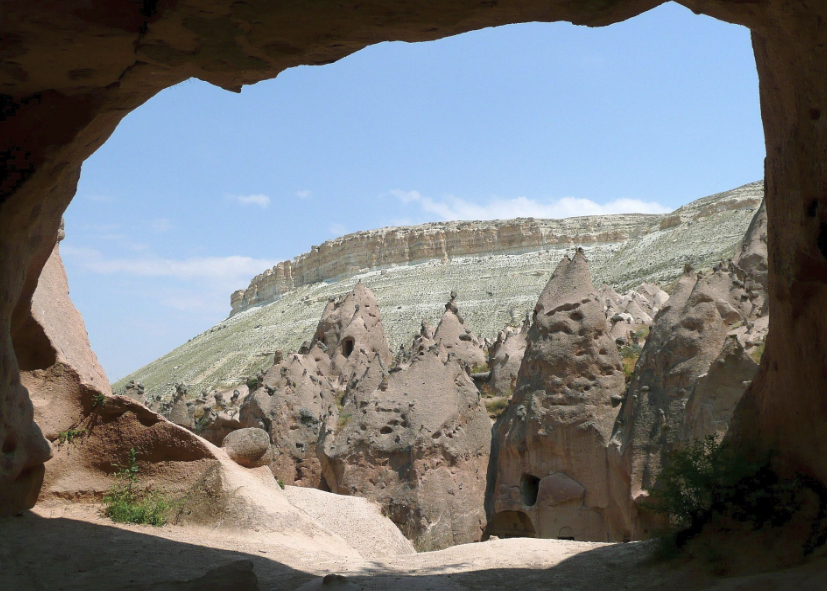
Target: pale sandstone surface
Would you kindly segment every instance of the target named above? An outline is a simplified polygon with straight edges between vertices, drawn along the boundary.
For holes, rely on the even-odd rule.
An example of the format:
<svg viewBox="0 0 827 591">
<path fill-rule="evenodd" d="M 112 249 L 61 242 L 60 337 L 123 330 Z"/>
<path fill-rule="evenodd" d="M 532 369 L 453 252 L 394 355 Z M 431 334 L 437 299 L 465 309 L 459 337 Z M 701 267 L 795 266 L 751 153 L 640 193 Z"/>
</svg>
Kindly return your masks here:
<svg viewBox="0 0 827 591">
<path fill-rule="evenodd" d="M 615 497 L 616 484 L 610 480 L 609 446 L 617 413 L 613 399 L 621 396 L 625 389 L 625 380 L 617 347 L 610 336 L 603 305 L 590 279 L 588 261 L 581 250 L 571 259 L 564 256 L 537 302 L 527 336 L 527 345 L 517 379 L 514 395 L 495 428 L 492 504 L 493 514 L 489 532 L 495 535 L 517 535 L 512 520 L 518 514 L 525 514 L 530 520 L 522 534 L 547 538 L 568 537 L 579 540 L 607 541 L 628 538 L 630 526 L 624 521 L 623 500 Z"/>
<path fill-rule="evenodd" d="M 367 499 L 351 496 L 344 496 L 302 487 L 285 486 L 285 494 L 292 505 L 302 510 L 326 528 L 342 538 L 352 547 L 357 550 L 362 558 L 370 560 L 388 559 L 395 556 L 416 554 L 412 544 L 393 523 L 381 514 L 379 505 Z"/>
<path fill-rule="evenodd" d="M 519 254 L 480 253 L 393 266 L 381 269 L 363 270 L 337 280 L 312 283 L 289 291 L 273 303 L 255 306 L 225 320 L 114 385 L 118 392 L 132 379 L 142 382 L 150 396 L 170 400 L 179 382 L 196 386 L 196 390 L 231 389 L 248 377 L 268 368 L 275 350 L 295 351 L 314 334 L 320 316 L 331 298 L 344 297 L 359 280 L 374 293 L 383 317 L 383 324 L 391 352 L 409 344 L 413 335 L 418 333 L 423 317 L 436 326 L 444 312 L 444 305 L 450 293 L 456 290 L 465 323 L 479 338 L 493 340 L 505 326 L 518 326 L 533 308 L 552 271 L 564 254 L 573 254 L 574 242 Z M 744 234 L 763 194 L 760 182 L 692 202 L 675 212 L 687 222 L 662 231 L 656 223 L 648 234 L 635 240 L 647 242 L 639 249 L 617 243 L 586 242 L 582 245 L 587 255 L 595 284 L 607 283 L 622 291 L 636 289 L 643 281 L 665 285 L 680 276 L 686 261 L 701 269 L 733 255 Z M 574 232 L 579 219 L 564 220 Z M 646 220 L 660 216 L 642 216 Z"/>
<path fill-rule="evenodd" d="M 7 589 L 39 588 L 84 591 L 91 589 L 152 588 L 160 582 L 197 579 L 212 569 L 225 567 L 240 560 L 251 561 L 261 590 L 277 591 L 348 587 L 321 586 L 322 577 L 334 573 L 344 575 L 350 588 L 366 591 L 454 589 L 464 591 L 498 591 L 504 588 L 567 589 L 574 591 L 660 590 L 666 588 L 678 591 L 789 591 L 822 591 L 827 565 L 823 558 L 795 568 L 760 574 L 727 573 L 725 577 L 713 575 L 716 565 L 703 563 L 652 563 L 647 543 L 613 545 L 553 540 L 513 539 L 462 545 L 442 551 L 366 560 L 339 546 L 304 537 L 288 539 L 260 532 L 175 525 L 161 527 L 116 525 L 99 516 L 96 506 L 56 503 L 38 506 L 20 518 L 5 518 L 0 523 L 5 535 L 0 538 L 0 587 Z"/>
</svg>

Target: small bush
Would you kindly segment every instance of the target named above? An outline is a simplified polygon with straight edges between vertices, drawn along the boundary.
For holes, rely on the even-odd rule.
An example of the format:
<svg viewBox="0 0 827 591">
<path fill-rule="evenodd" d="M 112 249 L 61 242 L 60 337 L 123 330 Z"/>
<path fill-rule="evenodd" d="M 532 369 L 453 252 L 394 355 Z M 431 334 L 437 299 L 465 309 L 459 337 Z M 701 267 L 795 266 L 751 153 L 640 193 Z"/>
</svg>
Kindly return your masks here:
<svg viewBox="0 0 827 591">
<path fill-rule="evenodd" d="M 130 451 L 129 466 L 119 468 L 115 475 L 119 483 L 114 485 L 103 499 L 104 515 L 118 523 L 142 524 L 161 526 L 166 523 L 166 517 L 174 505 L 164 497 L 157 492 L 143 493 L 137 491 L 138 477 L 138 468 L 136 460 L 136 453 L 133 447 Z"/>
<path fill-rule="evenodd" d="M 491 371 L 490 367 L 487 362 L 482 364 L 474 364 L 471 368 L 471 373 L 474 374 L 481 373 L 485 373 Z"/>
<path fill-rule="evenodd" d="M 343 413 L 338 418 L 338 429 L 342 429 L 348 425 L 352 417 L 351 413 Z"/>
<path fill-rule="evenodd" d="M 88 430 L 84 429 L 70 429 L 60 433 L 58 438 L 60 444 L 68 443 L 72 443 L 73 440 L 86 434 Z"/>
<path fill-rule="evenodd" d="M 720 517 L 726 517 L 750 524 L 756 528 L 769 524 L 779 526 L 787 522 L 798 508 L 795 497 L 796 481 L 783 481 L 771 470 L 768 456 L 752 462 L 730 445 L 719 444 L 713 435 L 667 455 L 668 461 L 659 476 L 645 509 L 668 516 L 672 533 L 675 537 L 678 548 L 707 524 Z"/>
<path fill-rule="evenodd" d="M 508 404 L 508 400 L 504 398 L 498 398 L 496 399 L 486 400 L 485 405 L 487 412 L 495 417 L 499 417 L 500 414 L 507 408 Z"/>
<path fill-rule="evenodd" d="M 277 479 L 277 482 L 281 489 L 283 489 L 285 488 L 285 484 L 283 480 L 283 479 L 278 478 L 280 479 Z"/>
<path fill-rule="evenodd" d="M 92 404 L 93 408 L 100 406 L 103 406 L 106 402 L 106 396 L 101 393 L 96 393 L 93 397 Z"/>
<path fill-rule="evenodd" d="M 622 346 L 620 350 L 622 365 L 627 384 L 631 382 L 636 364 L 642 352 L 642 348 L 638 345 Z"/>
<path fill-rule="evenodd" d="M 754 349 L 750 354 L 751 358 L 757 363 L 760 364 L 765 348 L 765 342 L 762 342 L 759 346 Z"/>
</svg>

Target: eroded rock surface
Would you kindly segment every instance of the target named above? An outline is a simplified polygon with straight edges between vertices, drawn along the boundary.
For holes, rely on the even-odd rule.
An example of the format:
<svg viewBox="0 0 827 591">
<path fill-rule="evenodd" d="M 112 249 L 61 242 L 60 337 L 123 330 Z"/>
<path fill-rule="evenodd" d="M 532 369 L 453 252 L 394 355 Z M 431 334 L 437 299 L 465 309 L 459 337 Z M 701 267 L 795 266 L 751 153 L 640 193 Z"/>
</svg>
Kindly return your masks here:
<svg viewBox="0 0 827 591">
<path fill-rule="evenodd" d="M 617 413 L 613 399 L 621 396 L 625 388 L 625 380 L 617 348 L 609 333 L 603 305 L 590 279 L 588 263 L 581 250 L 571 259 L 565 257 L 556 268 L 536 305 L 514 396 L 496 428 L 495 447 L 496 464 L 493 479 L 493 517 L 488 532 L 494 535 L 530 535 L 591 540 L 621 539 L 627 534 L 609 481 L 610 463 L 608 450 Z"/>
<path fill-rule="evenodd" d="M 720 263 L 711 273 L 695 273 L 689 267 L 656 319 L 637 365 L 617 424 L 616 439 L 620 444 L 626 471 L 630 474 L 630 496 L 638 507 L 646 498 L 671 451 L 707 435 L 723 437 L 728 431 L 735 409 L 757 373 L 759 356 L 767 333 L 766 294 L 761 284 L 733 262 Z M 766 252 L 748 235 L 744 242 L 751 247 L 750 269 L 765 269 Z M 649 525 L 645 519 L 634 526 L 635 538 L 645 535 Z M 763 212 L 759 211 L 749 231 L 759 228 Z"/>
<path fill-rule="evenodd" d="M 420 549 L 429 550 L 479 540 L 485 526 L 484 499 L 486 471 L 490 446 L 490 423 L 466 364 L 462 363 L 443 346 L 436 344 L 425 350 L 415 351 L 409 365 L 389 373 L 376 361 L 369 366 L 357 386 L 346 393 L 342 410 L 327 417 L 319 443 L 319 452 L 326 484 L 334 492 L 368 497 L 379 503 L 385 512 Z"/>
</svg>

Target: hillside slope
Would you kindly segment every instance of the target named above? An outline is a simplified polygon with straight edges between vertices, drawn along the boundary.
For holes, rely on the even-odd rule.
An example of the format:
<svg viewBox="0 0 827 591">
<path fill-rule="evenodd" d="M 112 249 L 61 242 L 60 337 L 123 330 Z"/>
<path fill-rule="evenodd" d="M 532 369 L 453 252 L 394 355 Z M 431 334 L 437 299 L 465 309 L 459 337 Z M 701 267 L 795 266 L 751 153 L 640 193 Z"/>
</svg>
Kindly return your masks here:
<svg viewBox="0 0 827 591">
<path fill-rule="evenodd" d="M 193 392 L 231 387 L 272 364 L 275 350 L 293 351 L 310 338 L 328 299 L 349 292 L 359 279 L 375 293 L 392 350 L 409 343 L 424 317 L 435 325 L 443 311 L 446 298 L 453 289 L 459 294 L 458 305 L 469 326 L 480 336 L 492 338 L 507 324 L 516 325 L 531 310 L 559 259 L 580 245 L 589 260 L 595 285 L 607 283 L 620 292 L 645 281 L 666 285 L 678 278 L 687 262 L 700 269 L 733 254 L 763 196 L 763 182 L 757 182 L 726 192 L 702 198 L 665 215 L 634 215 L 594 216 L 555 221 L 567 230 L 536 247 L 512 240 L 507 251 L 495 240 L 475 240 L 479 251 L 464 246 L 466 255 L 445 257 L 445 247 L 441 257 L 418 261 L 407 254 L 409 262 L 364 269 L 362 260 L 352 264 L 361 270 L 330 278 L 320 275 L 318 281 L 288 288 L 270 303 L 251 304 L 267 272 L 252 280 L 246 308 L 240 311 L 114 385 L 119 392 L 130 379 L 143 382 L 150 397 L 170 398 L 179 382 L 194 386 Z M 484 236 L 492 236 L 491 228 L 508 226 L 519 233 L 519 226 L 553 227 L 555 223 L 528 219 L 505 222 L 476 222 L 439 224 L 356 233 L 330 242 L 347 245 L 341 259 L 354 261 L 353 244 L 365 244 L 365 237 L 390 234 L 420 236 L 437 227 L 480 228 Z M 334 252 L 324 245 L 326 269 L 341 269 Z M 537 241 L 532 232 L 525 232 L 526 242 Z"/>
</svg>

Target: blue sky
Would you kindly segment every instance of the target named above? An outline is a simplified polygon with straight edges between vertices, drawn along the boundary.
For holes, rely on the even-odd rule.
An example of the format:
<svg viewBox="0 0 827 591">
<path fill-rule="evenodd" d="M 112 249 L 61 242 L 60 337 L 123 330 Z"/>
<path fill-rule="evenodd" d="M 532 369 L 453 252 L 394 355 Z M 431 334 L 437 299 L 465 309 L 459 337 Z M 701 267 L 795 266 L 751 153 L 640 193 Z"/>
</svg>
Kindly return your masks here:
<svg viewBox="0 0 827 591">
<path fill-rule="evenodd" d="M 344 233 L 385 226 L 451 219 L 566 216 L 629 211 L 668 212 L 688 201 L 762 178 L 764 152 L 755 69 L 748 30 L 700 16 L 676 5 L 666 5 L 627 22 L 596 30 L 564 24 L 526 24 L 483 30 L 439 41 L 418 44 L 382 43 L 327 66 L 295 68 L 235 94 L 193 79 L 166 90 L 125 118 L 109 141 L 84 164 L 77 196 L 66 213 L 66 238 L 61 247 L 75 304 L 84 316 L 92 344 L 111 380 L 123 377 L 223 319 L 229 313 L 229 295 L 267 267 Z"/>
</svg>

